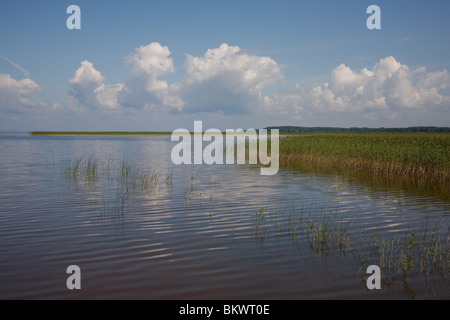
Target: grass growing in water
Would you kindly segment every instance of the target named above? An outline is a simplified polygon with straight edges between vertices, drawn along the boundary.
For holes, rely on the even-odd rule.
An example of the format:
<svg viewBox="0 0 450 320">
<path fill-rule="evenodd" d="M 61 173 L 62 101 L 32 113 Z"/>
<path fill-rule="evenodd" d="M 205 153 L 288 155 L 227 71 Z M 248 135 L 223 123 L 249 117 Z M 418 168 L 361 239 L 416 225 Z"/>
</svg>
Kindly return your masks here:
<svg viewBox="0 0 450 320">
<path fill-rule="evenodd" d="M 332 167 L 363 171 L 374 175 L 389 174 L 412 177 L 442 184 L 450 184 L 450 134 L 392 134 L 310 134 L 284 138 L 280 140 L 280 162 L 288 165 Z"/>
<path fill-rule="evenodd" d="M 165 176 L 158 172 L 149 168 L 142 169 L 131 164 L 124 160 L 116 167 L 112 160 L 104 161 L 99 157 L 90 156 L 86 158 L 79 157 L 72 161 L 68 160 L 63 163 L 63 177 L 70 182 L 75 182 L 77 186 L 85 193 L 89 193 L 95 190 L 96 185 L 101 184 L 106 184 L 111 191 L 116 191 L 112 194 L 103 194 L 99 210 L 102 217 L 107 214 L 115 217 L 123 217 L 129 200 L 133 196 L 147 196 L 161 186 L 161 181 L 165 178 L 165 187 L 171 189 L 172 185 L 173 173 L 171 172 Z"/>
<path fill-rule="evenodd" d="M 379 240 L 374 236 L 375 241 L 373 245 L 375 250 L 379 252 L 379 266 L 392 273 L 393 272 L 398 276 L 405 278 L 409 272 L 417 272 L 421 275 L 427 276 L 433 274 L 443 277 L 449 274 L 450 262 L 449 236 L 444 242 L 440 228 L 430 232 L 425 232 L 420 237 L 413 231 L 402 239 L 398 239 L 394 236 L 389 240 L 384 239 Z"/>
<path fill-rule="evenodd" d="M 85 179 L 86 181 L 91 182 L 96 181 L 98 177 L 101 166 L 102 167 L 103 163 L 101 159 L 97 157 L 90 156 L 90 157 L 86 159 L 81 158 L 77 158 L 71 162 L 70 160 L 65 162 L 63 172 L 65 179 L 73 179 L 77 181 L 81 179 Z"/>
<path fill-rule="evenodd" d="M 377 233 L 367 237 L 360 233 L 350 232 L 352 219 L 331 213 L 326 210 L 313 214 L 312 210 L 283 209 L 282 213 L 270 214 L 262 208 L 255 214 L 255 242 L 262 250 L 270 239 L 276 240 L 287 239 L 296 247 L 306 246 L 317 255 L 327 257 L 331 254 L 339 254 L 356 257 L 360 262 L 360 269 L 358 273 L 365 272 L 365 268 L 373 263 L 380 266 L 386 285 L 398 279 L 404 283 L 408 283 L 408 276 L 413 274 L 421 276 L 442 279 L 448 279 L 450 268 L 450 235 L 448 226 L 440 221 L 433 229 L 429 228 L 427 219 L 425 225 L 425 230 L 413 231 L 403 236 L 394 235 L 390 238 L 380 237 Z"/>
<path fill-rule="evenodd" d="M 325 210 L 314 217 L 305 213 L 306 209 L 302 208 L 298 214 L 294 209 L 288 209 L 287 213 L 272 215 L 265 213 L 264 208 L 260 208 L 256 214 L 255 223 L 256 228 L 255 233 L 255 239 L 257 239 L 259 245 L 263 245 L 265 240 L 271 237 L 278 240 L 284 236 L 288 237 L 294 246 L 298 247 L 305 241 L 309 243 L 309 248 L 317 254 L 321 254 L 326 256 L 334 250 L 339 250 L 344 253 L 350 246 L 350 241 L 348 233 L 350 225 L 350 221 L 339 221 L 337 215 L 330 214 Z"/>
</svg>

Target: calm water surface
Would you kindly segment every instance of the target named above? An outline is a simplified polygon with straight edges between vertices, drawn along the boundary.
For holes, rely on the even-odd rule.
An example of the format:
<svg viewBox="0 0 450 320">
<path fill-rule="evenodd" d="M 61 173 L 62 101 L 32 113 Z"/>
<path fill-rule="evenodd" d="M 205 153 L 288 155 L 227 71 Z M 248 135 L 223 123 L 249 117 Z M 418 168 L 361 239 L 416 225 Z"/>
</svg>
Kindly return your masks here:
<svg viewBox="0 0 450 320">
<path fill-rule="evenodd" d="M 380 291 L 367 291 L 365 270 L 361 273 L 360 267 L 379 261 L 379 252 L 373 247 L 377 239 L 403 239 L 413 232 L 417 237 L 439 229 L 442 242 L 448 241 L 450 202 L 446 193 L 435 194 L 428 189 L 337 174 L 283 169 L 275 176 L 263 177 L 258 167 L 231 165 L 209 166 L 174 166 L 169 157 L 174 144 L 169 137 L 31 137 L 24 134 L 0 134 L 0 298 L 5 299 L 92 299 L 385 299 L 445 299 L 450 298 L 448 270 L 439 276 L 415 272 L 385 283 Z M 290 220 L 302 221 L 305 226 L 325 215 L 347 227 L 352 240 L 347 249 L 319 250 L 306 233 L 300 238 L 293 237 Z M 82 273 L 82 291 L 68 291 L 66 268 L 71 265 L 79 265 Z M 77 158 L 87 165 L 87 159 L 99 159 L 97 173 L 92 177 L 81 171 L 74 176 L 73 169 Z M 129 171 L 123 172 L 125 162 Z"/>
</svg>

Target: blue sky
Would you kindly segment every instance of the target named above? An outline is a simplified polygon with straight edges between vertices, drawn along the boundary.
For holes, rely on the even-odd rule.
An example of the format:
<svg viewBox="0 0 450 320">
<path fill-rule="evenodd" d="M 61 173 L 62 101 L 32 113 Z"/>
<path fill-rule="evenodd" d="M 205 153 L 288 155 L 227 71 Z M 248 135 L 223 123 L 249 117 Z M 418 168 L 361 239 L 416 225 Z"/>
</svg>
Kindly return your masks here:
<svg viewBox="0 0 450 320">
<path fill-rule="evenodd" d="M 448 17 L 450 1 L 360 1 L 267 1 L 263 0 L 229 1 L 145 1 L 141 0 L 119 1 L 49 1 L 1 1 L 0 11 L 0 130 L 120 130 L 171 131 L 177 128 L 192 128 L 194 120 L 203 120 L 206 126 L 218 128 L 260 128 L 271 125 L 388 127 L 422 125 L 448 126 L 450 118 L 450 83 L 448 71 L 450 67 L 450 24 Z M 373 3 L 381 8 L 382 30 L 368 30 L 366 8 Z M 81 30 L 67 30 L 67 7 L 73 3 L 81 8 Z"/>
</svg>

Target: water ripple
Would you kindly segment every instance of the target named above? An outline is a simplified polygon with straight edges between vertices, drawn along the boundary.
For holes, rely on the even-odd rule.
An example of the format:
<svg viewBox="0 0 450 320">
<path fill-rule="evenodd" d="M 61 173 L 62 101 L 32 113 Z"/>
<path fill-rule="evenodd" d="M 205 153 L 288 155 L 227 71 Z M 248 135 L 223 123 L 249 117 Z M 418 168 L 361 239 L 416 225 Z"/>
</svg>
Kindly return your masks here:
<svg viewBox="0 0 450 320">
<path fill-rule="evenodd" d="M 369 238 L 375 235 L 401 238 L 416 230 L 418 236 L 435 231 L 437 223 L 448 229 L 449 203 L 440 198 L 390 185 L 371 187 L 370 182 L 356 183 L 344 177 L 284 169 L 275 177 L 261 177 L 255 167 L 243 166 L 172 166 L 169 157 L 172 143 L 164 137 L 144 138 L 23 138 L 19 140 L 3 137 L 0 141 L 0 263 L 0 298 L 12 299 L 83 298 L 228 299 L 369 298 L 364 285 L 356 275 L 363 256 L 372 255 L 372 245 L 356 246 L 351 250 L 326 253 L 312 248 L 311 236 L 307 231 L 308 224 L 327 218 L 349 227 L 348 233 L 356 239 Z M 115 171 L 101 171 L 96 181 L 88 181 L 84 178 L 74 181 L 64 176 L 64 165 L 68 160 L 102 154 L 103 163 L 113 162 Z M 151 168 L 160 174 L 158 182 L 151 186 L 139 186 L 137 181 L 120 185 L 116 173 L 125 156 L 138 172 Z M 73 264 L 80 265 L 83 277 L 83 290 L 78 294 L 65 289 L 66 267 Z M 411 280 L 418 297 L 436 298 L 450 296 L 449 286 L 441 286 L 440 290 L 430 291 L 419 277 Z M 404 291 L 392 289 L 383 291 L 375 298 L 406 298 Z M 305 228 L 294 232 L 293 226 Z"/>
</svg>

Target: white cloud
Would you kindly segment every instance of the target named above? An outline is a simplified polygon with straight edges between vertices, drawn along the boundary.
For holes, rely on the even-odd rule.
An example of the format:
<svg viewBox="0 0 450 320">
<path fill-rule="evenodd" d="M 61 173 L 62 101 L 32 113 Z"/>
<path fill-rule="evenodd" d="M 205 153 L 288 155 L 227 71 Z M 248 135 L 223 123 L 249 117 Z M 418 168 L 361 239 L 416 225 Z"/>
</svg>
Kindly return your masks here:
<svg viewBox="0 0 450 320">
<path fill-rule="evenodd" d="M 339 65 L 330 71 L 328 83 L 321 84 L 298 84 L 287 90 L 268 96 L 264 91 L 283 79 L 282 67 L 272 58 L 253 55 L 243 52 L 240 47 L 223 44 L 217 48 L 207 50 L 204 55 L 198 57 L 187 55 L 184 65 L 185 73 L 183 80 L 170 84 L 162 77 L 176 72 L 170 50 L 158 43 L 152 43 L 138 48 L 131 54 L 125 58 L 125 63 L 130 65 L 131 69 L 124 83 L 114 84 L 105 84 L 106 78 L 88 61 L 84 61 L 69 82 L 72 90 L 65 104 L 72 110 L 85 111 L 93 108 L 121 112 L 127 109 L 136 114 L 143 110 L 153 110 L 153 112 L 168 113 L 231 115 L 256 114 L 261 111 L 278 117 L 283 116 L 289 121 L 327 118 L 332 120 L 334 116 L 340 115 L 356 125 L 359 119 L 374 121 L 392 120 L 408 117 L 418 119 L 426 113 L 432 113 L 435 119 L 450 109 L 450 97 L 447 90 L 450 86 L 450 77 L 448 71 L 429 72 L 423 67 L 412 70 L 392 57 L 383 58 L 371 68 L 363 68 L 357 71 L 344 64 Z"/>
<path fill-rule="evenodd" d="M 69 81 L 72 90 L 66 102 L 72 110 L 83 111 L 87 108 L 91 109 L 94 108 L 121 112 L 125 108 L 131 108 L 137 110 L 159 108 L 163 107 L 174 108 L 178 110 L 182 107 L 182 102 L 179 98 L 172 94 L 167 82 L 158 78 L 174 72 L 174 66 L 168 48 L 162 46 L 158 43 L 151 43 L 151 44 L 137 48 L 134 53 L 124 58 L 125 62 L 133 66 L 125 82 L 116 84 L 105 84 L 106 78 L 88 61 L 82 61 L 80 67 Z"/>
<path fill-rule="evenodd" d="M 89 107 L 91 107 L 112 110 L 120 108 L 117 98 L 117 94 L 123 88 L 123 84 L 109 85 L 104 84 L 105 79 L 100 72 L 96 70 L 92 63 L 88 61 L 82 61 L 80 68 L 76 70 L 75 75 L 69 81 L 72 90 L 70 94 L 73 97 L 82 105 Z"/>
<path fill-rule="evenodd" d="M 132 108 L 136 110 L 155 109 L 166 111 L 175 111 L 188 113 L 205 112 L 221 112 L 225 114 L 240 114 L 248 112 L 264 105 L 263 90 L 278 81 L 283 79 L 282 69 L 272 58 L 253 56 L 242 52 L 240 48 L 223 44 L 218 48 L 208 50 L 203 57 L 195 57 L 187 55 L 185 63 L 186 75 L 182 81 L 169 85 L 162 77 L 175 72 L 173 61 L 170 57 L 171 53 L 167 47 L 154 42 L 148 45 L 136 48 L 135 52 L 125 58 L 125 63 L 131 64 L 131 70 L 124 84 L 105 85 L 105 77 L 88 61 L 83 61 L 73 77 L 69 81 L 72 91 L 67 103 L 75 110 L 74 98 L 81 106 L 108 109 Z"/>
<path fill-rule="evenodd" d="M 184 65 L 186 72 L 184 80 L 180 83 L 175 84 L 174 87 L 185 103 L 183 111 L 188 113 L 203 112 L 220 112 L 224 114 L 241 114 L 254 110 L 263 105 L 263 89 L 268 87 L 283 79 L 282 68 L 272 58 L 255 56 L 244 53 L 239 47 L 223 44 L 218 48 L 210 49 L 201 57 L 194 57 L 188 54 Z"/>
<path fill-rule="evenodd" d="M 167 82 L 157 78 L 162 75 L 166 75 L 175 72 L 173 60 L 169 57 L 171 53 L 167 46 L 162 46 L 158 43 L 154 42 L 146 46 L 142 46 L 136 49 L 135 53 L 130 55 L 125 58 L 125 63 L 133 65 L 130 76 L 131 79 L 137 78 L 144 81 L 144 86 L 146 90 L 150 92 L 155 91 L 164 90 L 168 88 Z"/>
<path fill-rule="evenodd" d="M 18 80 L 14 79 L 8 74 L 0 74 L 0 111 L 13 112 L 21 112 L 28 111 L 33 108 L 43 106 L 45 104 L 32 101 L 28 98 L 40 92 L 41 90 L 40 86 L 37 83 L 30 79 L 26 79 Z"/>
<path fill-rule="evenodd" d="M 364 68 L 359 71 L 355 71 L 343 64 L 339 65 L 330 72 L 329 82 L 322 85 L 300 84 L 284 92 L 275 95 L 266 101 L 266 106 L 274 112 L 283 112 L 287 114 L 300 115 L 304 113 L 361 113 L 367 118 L 375 118 L 379 116 L 391 119 L 401 115 L 406 112 L 422 112 L 450 107 L 450 97 L 441 92 L 450 87 L 449 74 L 446 70 L 435 72 L 428 72 L 424 67 L 411 71 L 409 67 L 400 63 L 393 57 L 388 57 L 379 61 L 371 70 Z"/>
<path fill-rule="evenodd" d="M 7 74 L 0 74 L 0 112 L 4 115 L 3 120 L 28 113 L 34 118 L 45 117 L 50 119 L 49 114 L 61 114 L 66 110 L 71 114 L 99 110 L 98 117 L 107 115 L 102 111 L 109 111 L 113 117 L 126 111 L 137 119 L 151 119 L 159 124 L 159 119 L 169 119 L 181 123 L 183 119 L 201 117 L 213 123 L 240 123 L 245 127 L 245 123 L 272 125 L 276 124 L 285 125 L 391 126 L 406 125 L 447 125 L 450 112 L 450 73 L 446 70 L 430 72 L 424 67 L 412 69 L 393 57 L 387 57 L 378 61 L 375 65 L 356 70 L 345 64 L 338 65 L 328 73 L 328 82 L 321 84 L 299 83 L 284 91 L 269 95 L 265 91 L 283 80 L 283 68 L 273 58 L 248 54 L 237 46 L 221 45 L 217 48 L 210 49 L 200 56 L 187 55 L 184 64 L 184 77 L 171 85 L 164 77 L 176 72 L 169 48 L 158 43 L 139 47 L 123 60 L 131 68 L 123 83 L 108 84 L 105 76 L 89 61 L 82 61 L 80 66 L 69 80 L 71 90 L 64 105 L 54 101 L 50 102 L 37 102 L 41 88 L 37 83 L 27 77 L 18 81 Z"/>
<path fill-rule="evenodd" d="M 132 69 L 125 84 L 124 88 L 119 95 L 119 99 L 122 105 L 126 107 L 133 107 L 137 109 L 149 109 L 161 107 L 172 109 L 181 110 L 183 104 L 182 100 L 174 94 L 166 81 L 159 78 L 162 76 L 167 75 L 175 72 L 173 61 L 170 57 L 171 53 L 167 47 L 154 42 L 146 46 L 142 46 L 136 49 L 134 53 L 125 58 L 125 62 L 132 65 Z"/>
</svg>

